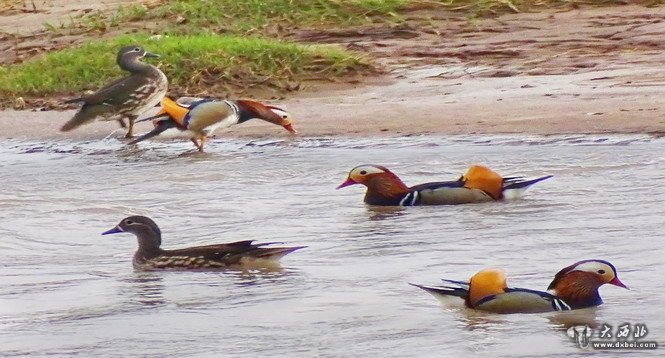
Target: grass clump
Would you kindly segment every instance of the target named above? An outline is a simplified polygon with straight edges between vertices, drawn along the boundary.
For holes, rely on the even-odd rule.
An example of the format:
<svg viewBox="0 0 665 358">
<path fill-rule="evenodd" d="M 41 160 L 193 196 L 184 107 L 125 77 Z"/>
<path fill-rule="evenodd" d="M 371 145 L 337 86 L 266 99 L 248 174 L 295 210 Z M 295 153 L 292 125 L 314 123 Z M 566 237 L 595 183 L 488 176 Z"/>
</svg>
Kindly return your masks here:
<svg viewBox="0 0 665 358">
<path fill-rule="evenodd" d="M 457 12 L 461 12 L 473 17 L 491 16 L 509 12 L 535 11 L 546 8 L 567 8 L 585 5 L 596 6 L 624 4 L 626 0 L 242 0 L 166 0 L 151 9 L 139 4 L 123 7 L 114 15 L 108 18 L 107 27 L 113 27 L 125 21 L 144 21 L 148 20 L 163 21 L 159 30 L 169 33 L 180 34 L 198 33 L 203 30 L 211 32 L 224 32 L 240 34 L 253 33 L 287 33 L 297 28 L 324 28 L 330 26 L 339 27 L 368 24 L 374 22 L 383 23 L 398 22 L 402 20 L 401 14 L 414 9 L 441 8 Z M 641 0 L 644 5 L 662 4 L 665 0 Z"/>
<path fill-rule="evenodd" d="M 154 41 L 146 35 L 125 35 L 114 39 L 91 42 L 77 48 L 69 48 L 45 54 L 27 61 L 0 69 L 0 93 L 11 96 L 42 96 L 50 94 L 80 92 L 87 89 L 97 89 L 112 79 L 125 75 L 115 63 L 116 52 L 123 45 L 135 43 L 144 46 L 148 51 L 162 55 L 161 68 L 170 80 L 172 89 L 194 93 L 212 93 L 216 90 L 232 87 L 244 88 L 259 84 L 286 89 L 287 83 L 315 77 L 320 78 L 342 75 L 371 68 L 362 57 L 333 47 L 304 45 L 253 37 L 244 38 L 214 35 L 166 36 Z"/>
<path fill-rule="evenodd" d="M 565 8 L 576 7 L 584 5 L 596 6 L 625 4 L 625 0 L 438 0 L 440 4 L 449 10 L 466 12 L 474 16 L 484 16 L 500 14 L 510 12 L 520 12 L 535 11 L 550 8 Z M 663 1 L 661 0 L 651 0 L 654 1 Z"/>
<path fill-rule="evenodd" d="M 398 17 L 398 11 L 414 0 L 241 0 L 166 0 L 160 5 L 150 9 L 134 6 L 122 8 L 119 15 L 131 21 L 168 19 L 168 25 L 162 30 L 174 33 L 185 33 L 200 32 L 202 28 L 215 32 L 221 31 L 235 33 L 261 32 L 264 28 L 277 28 L 310 27 L 330 25 L 343 26 L 365 24 L 377 19 L 384 20 Z"/>
</svg>

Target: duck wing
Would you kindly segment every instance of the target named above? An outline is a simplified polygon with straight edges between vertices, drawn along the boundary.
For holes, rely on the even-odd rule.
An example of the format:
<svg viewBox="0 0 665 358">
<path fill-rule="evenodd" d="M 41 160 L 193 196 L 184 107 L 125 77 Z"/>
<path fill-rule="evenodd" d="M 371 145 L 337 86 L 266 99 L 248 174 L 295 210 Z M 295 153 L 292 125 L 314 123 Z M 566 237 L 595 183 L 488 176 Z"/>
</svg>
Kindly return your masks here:
<svg viewBox="0 0 665 358">
<path fill-rule="evenodd" d="M 521 288 L 506 288 L 504 293 L 488 296 L 477 302 L 474 308 L 481 310 L 497 313 L 532 313 L 561 311 L 567 311 L 572 309 L 569 304 L 553 295 L 546 292 Z"/>
<path fill-rule="evenodd" d="M 212 131 L 213 128 L 228 127 L 238 123 L 239 118 L 233 108 L 227 102 L 215 100 L 204 99 L 190 104 L 189 109 L 184 121 L 188 129 L 197 132 Z"/>
<path fill-rule="evenodd" d="M 247 258 L 254 259 L 262 258 L 265 259 L 279 259 L 287 254 L 302 248 L 305 246 L 287 247 L 264 247 L 275 243 L 263 243 L 255 244 L 253 240 L 247 240 L 224 244 L 217 244 L 201 246 L 172 250 L 165 250 L 161 256 L 182 257 L 199 258 L 205 267 L 205 262 L 214 262 L 226 266 L 242 264 L 242 260 Z"/>
<path fill-rule="evenodd" d="M 136 96 L 144 91 L 149 92 L 155 91 L 151 83 L 147 77 L 135 75 L 131 75 L 113 81 L 94 93 L 69 101 L 67 102 L 85 102 L 80 110 L 76 113 L 74 117 L 64 124 L 61 128 L 62 131 L 69 131 L 89 122 L 100 116 L 108 116 L 116 114 L 125 106 L 133 102 L 138 100 Z M 133 110 L 135 106 L 128 106 L 127 110 Z"/>
<path fill-rule="evenodd" d="M 434 182 L 417 185 L 410 188 L 410 191 L 418 193 L 417 203 L 421 205 L 451 205 L 471 203 L 493 201 L 494 199 L 482 190 L 465 187 L 465 182 L 458 180 L 456 181 Z"/>
<path fill-rule="evenodd" d="M 519 288 L 505 288 L 503 293 L 487 296 L 478 301 L 473 308 L 485 311 L 497 313 L 529 313 L 563 311 L 567 311 L 573 309 L 570 305 L 561 299 L 549 293 L 541 291 Z M 467 301 L 469 293 L 469 284 L 468 282 L 443 279 L 444 284 L 433 286 L 414 284 L 410 284 L 422 289 L 431 294 L 440 301 L 444 303 L 450 303 L 450 298 L 453 297 Z"/>
</svg>

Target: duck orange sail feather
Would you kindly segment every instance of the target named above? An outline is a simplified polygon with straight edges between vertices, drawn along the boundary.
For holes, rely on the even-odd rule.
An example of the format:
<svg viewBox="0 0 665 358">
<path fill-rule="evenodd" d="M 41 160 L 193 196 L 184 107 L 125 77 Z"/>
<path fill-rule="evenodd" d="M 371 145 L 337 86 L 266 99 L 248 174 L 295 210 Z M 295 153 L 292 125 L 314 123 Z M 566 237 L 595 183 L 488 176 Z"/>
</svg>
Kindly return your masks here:
<svg viewBox="0 0 665 358">
<path fill-rule="evenodd" d="M 500 175 L 486 167 L 478 165 L 472 165 L 463 176 L 464 187 L 471 189 L 475 189 L 482 190 L 496 200 L 501 200 L 503 188 L 503 179 Z"/>
<path fill-rule="evenodd" d="M 181 126 L 186 127 L 186 125 L 184 120 L 189 110 L 186 108 L 179 105 L 179 104 L 167 97 L 164 97 L 161 102 L 162 110 L 159 112 L 162 113 L 163 112 L 167 114 L 176 122 Z"/>
<path fill-rule="evenodd" d="M 469 282 L 469 293 L 467 301 L 467 305 L 470 307 L 475 307 L 482 299 L 486 297 L 503 293 L 507 287 L 505 274 L 503 270 L 499 269 L 483 269 L 474 275 Z"/>
</svg>

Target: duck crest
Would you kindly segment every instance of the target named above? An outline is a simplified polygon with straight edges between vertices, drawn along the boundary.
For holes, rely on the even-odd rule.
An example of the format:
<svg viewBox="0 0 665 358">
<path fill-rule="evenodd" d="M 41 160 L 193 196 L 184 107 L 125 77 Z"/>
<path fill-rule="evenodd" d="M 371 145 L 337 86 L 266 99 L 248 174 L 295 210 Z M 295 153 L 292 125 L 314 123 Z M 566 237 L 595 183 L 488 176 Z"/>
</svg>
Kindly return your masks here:
<svg viewBox="0 0 665 358">
<path fill-rule="evenodd" d="M 478 165 L 472 165 L 462 177 L 465 188 L 482 190 L 496 200 L 501 200 L 503 188 L 503 179 L 500 175 L 486 167 Z"/>
<path fill-rule="evenodd" d="M 257 118 L 262 119 L 275 124 L 279 124 L 282 122 L 282 118 L 277 114 L 270 109 L 270 107 L 263 104 L 259 102 L 250 100 L 236 100 L 235 102 L 238 106 L 240 110 L 239 117 L 239 122 L 241 123 L 253 118 Z"/>
<path fill-rule="evenodd" d="M 467 306 L 474 307 L 483 299 L 487 297 L 503 293 L 507 287 L 505 274 L 503 270 L 499 269 L 484 269 L 473 275 L 469 282 L 469 293 L 466 302 Z"/>
<path fill-rule="evenodd" d="M 167 97 L 164 97 L 161 102 L 162 109 L 161 109 L 160 113 L 163 112 L 167 114 L 177 123 L 182 127 L 186 127 L 185 118 L 189 111 L 189 109 L 181 106 L 178 103 Z"/>
</svg>

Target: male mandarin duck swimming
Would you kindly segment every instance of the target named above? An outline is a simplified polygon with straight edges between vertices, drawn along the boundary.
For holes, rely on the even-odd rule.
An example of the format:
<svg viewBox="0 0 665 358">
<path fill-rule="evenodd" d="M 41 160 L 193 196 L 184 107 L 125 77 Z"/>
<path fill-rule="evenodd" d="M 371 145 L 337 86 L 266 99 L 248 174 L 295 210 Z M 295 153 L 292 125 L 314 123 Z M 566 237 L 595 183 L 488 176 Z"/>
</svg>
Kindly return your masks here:
<svg viewBox="0 0 665 358">
<path fill-rule="evenodd" d="M 602 260 L 583 260 L 567 267 L 558 272 L 548 287 L 548 292 L 519 288 L 507 288 L 505 273 L 499 269 L 485 269 L 477 273 L 467 282 L 442 279 L 447 284 L 440 286 L 430 286 L 411 284 L 428 292 L 438 299 L 443 299 L 451 297 L 458 297 L 464 300 L 466 307 L 473 309 L 497 313 L 531 313 L 574 310 L 598 306 L 603 303 L 597 289 L 606 283 L 629 289 L 618 278 L 616 268 L 609 262 Z"/>
<path fill-rule="evenodd" d="M 128 127 L 126 137 L 132 137 L 134 124 L 138 116 L 156 106 L 167 93 L 168 81 L 164 73 L 154 66 L 140 61 L 143 57 L 160 57 L 148 52 L 136 45 L 122 47 L 117 54 L 117 64 L 122 69 L 131 73 L 128 76 L 115 80 L 97 91 L 65 102 L 69 103 L 84 102 L 82 106 L 75 116 L 61 127 L 61 131 L 69 131 L 100 117 L 105 120 L 117 120 L 123 128 Z M 129 125 L 122 120 L 128 117 Z"/>
<path fill-rule="evenodd" d="M 339 185 L 337 189 L 356 184 L 364 184 L 367 188 L 364 202 L 371 205 L 394 206 L 439 205 L 448 205 L 495 201 L 502 199 L 507 196 L 519 196 L 531 185 L 551 177 L 550 175 L 534 179 L 524 179 L 520 177 L 512 177 L 504 178 L 486 167 L 477 165 L 471 166 L 465 174 L 455 181 L 436 182 L 426 183 L 410 187 L 405 184 L 393 173 L 385 167 L 377 165 L 360 165 L 351 170 L 346 181 Z"/>
<path fill-rule="evenodd" d="M 284 247 L 264 247 L 273 243 L 254 244 L 252 240 L 185 248 L 173 250 L 165 250 L 160 248 L 161 242 L 161 231 L 155 222 L 146 216 L 130 216 L 120 221 L 119 225 L 101 234 L 105 235 L 126 232 L 136 235 L 139 247 L 133 258 L 133 268 L 144 270 L 175 269 L 205 269 L 242 268 L 268 268 L 278 266 L 278 261 L 284 256 L 306 246 Z"/>
<path fill-rule="evenodd" d="M 219 128 L 225 128 L 256 118 L 281 126 L 291 133 L 296 134 L 288 113 L 278 107 L 266 105 L 259 102 L 248 100 L 232 100 L 200 99 L 189 97 L 183 97 L 176 102 L 165 96 L 161 102 L 162 108 L 158 115 L 146 119 L 153 119 L 154 129 L 150 132 L 129 143 L 134 144 L 155 136 L 189 138 L 201 153 L 207 137 Z"/>
</svg>

